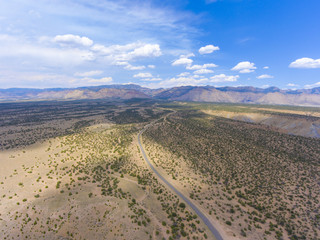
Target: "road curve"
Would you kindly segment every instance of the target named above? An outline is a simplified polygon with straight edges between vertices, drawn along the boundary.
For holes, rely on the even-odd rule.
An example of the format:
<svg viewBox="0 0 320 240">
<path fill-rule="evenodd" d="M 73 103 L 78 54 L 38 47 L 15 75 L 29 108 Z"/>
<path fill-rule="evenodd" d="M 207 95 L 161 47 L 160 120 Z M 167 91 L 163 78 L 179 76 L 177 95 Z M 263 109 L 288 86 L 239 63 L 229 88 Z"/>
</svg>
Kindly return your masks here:
<svg viewBox="0 0 320 240">
<path fill-rule="evenodd" d="M 202 220 L 206 225 L 209 229 L 215 238 L 217 240 L 224 240 L 218 231 L 212 224 L 207 217 L 203 214 L 199 208 L 195 205 L 185 196 L 179 191 L 171 184 L 157 171 L 149 160 L 147 156 L 141 143 L 141 134 L 152 124 L 149 124 L 145 126 L 145 128 L 140 131 L 138 135 L 138 143 L 143 156 L 145 160 L 150 167 L 159 178 L 170 188 L 187 204 L 189 205 Z"/>
</svg>

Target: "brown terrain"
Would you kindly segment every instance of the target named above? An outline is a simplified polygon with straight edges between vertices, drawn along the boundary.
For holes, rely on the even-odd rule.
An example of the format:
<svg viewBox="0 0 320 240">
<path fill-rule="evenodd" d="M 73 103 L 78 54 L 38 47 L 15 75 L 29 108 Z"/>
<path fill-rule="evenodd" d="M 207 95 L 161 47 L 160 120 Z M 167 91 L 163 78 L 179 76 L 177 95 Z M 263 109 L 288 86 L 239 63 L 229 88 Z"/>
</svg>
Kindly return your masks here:
<svg viewBox="0 0 320 240">
<path fill-rule="evenodd" d="M 223 103 L 245 103 L 277 105 L 317 106 L 320 106 L 320 88 L 293 90 L 284 90 L 274 87 L 267 88 L 241 87 L 225 87 L 217 88 L 210 86 L 202 86 L 198 87 L 190 86 L 177 87 L 165 89 L 150 89 L 142 87 L 138 85 L 130 84 L 125 85 L 108 85 L 93 87 L 68 88 L 62 89 L 57 88 L 53 89 L 21 89 L 17 88 L 9 89 L 0 89 L 0 101 L 31 100 L 62 100 L 71 99 L 75 100 L 84 99 L 129 99 L 136 98 L 178 101 L 206 102 Z"/>
<path fill-rule="evenodd" d="M 0 239 L 215 239 L 198 216 L 172 191 L 158 178 L 145 162 L 138 147 L 137 134 L 147 124 L 152 123 L 142 135 L 143 144 L 147 155 L 161 175 L 194 203 L 208 218 L 224 239 L 320 239 L 319 169 L 320 150 L 319 127 L 319 108 L 299 107 L 171 102 L 132 99 L 115 101 L 101 100 L 18 102 L 0 104 L 0 164 Z"/>
<path fill-rule="evenodd" d="M 119 102 L 111 104 L 107 102 L 83 102 L 45 103 L 15 103 L 2 109 L 2 130 L 0 159 L 1 163 L 0 186 L 1 199 L 0 206 L 0 239 L 7 239 L 171 239 L 182 238 L 199 239 L 213 238 L 193 211 L 159 181 L 145 163 L 137 146 L 137 132 L 149 121 L 163 116 L 168 111 L 154 108 L 147 102 Z M 34 118 L 28 117 L 33 112 Z M 54 129 L 60 127 L 60 132 Z M 33 131 L 38 128 L 43 130 Z"/>
</svg>

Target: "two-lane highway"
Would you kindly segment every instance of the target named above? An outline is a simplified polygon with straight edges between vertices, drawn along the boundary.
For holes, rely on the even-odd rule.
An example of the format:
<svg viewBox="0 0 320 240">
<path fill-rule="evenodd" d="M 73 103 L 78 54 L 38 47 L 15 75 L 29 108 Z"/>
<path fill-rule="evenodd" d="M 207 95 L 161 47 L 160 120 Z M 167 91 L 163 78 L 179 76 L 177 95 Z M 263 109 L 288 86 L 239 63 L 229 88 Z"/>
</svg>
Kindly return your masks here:
<svg viewBox="0 0 320 240">
<path fill-rule="evenodd" d="M 153 123 L 146 125 L 144 129 L 139 132 L 138 137 L 138 143 L 143 156 L 145 160 L 150 167 L 157 176 L 171 189 L 187 204 L 193 209 L 195 213 L 199 216 L 209 229 L 215 238 L 217 240 L 223 240 L 222 236 L 220 234 L 207 217 L 203 214 L 199 208 L 195 205 L 184 195 L 179 191 L 170 183 L 157 171 L 153 165 L 149 160 L 141 143 L 141 134 Z"/>
</svg>

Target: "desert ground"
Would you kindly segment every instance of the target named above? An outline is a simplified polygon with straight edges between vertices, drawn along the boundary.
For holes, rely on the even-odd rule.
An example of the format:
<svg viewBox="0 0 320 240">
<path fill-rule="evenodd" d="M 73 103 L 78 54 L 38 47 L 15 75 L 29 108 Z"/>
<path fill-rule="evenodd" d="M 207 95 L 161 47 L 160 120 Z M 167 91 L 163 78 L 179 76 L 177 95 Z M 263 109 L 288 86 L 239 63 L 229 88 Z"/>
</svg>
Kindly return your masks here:
<svg viewBox="0 0 320 240">
<path fill-rule="evenodd" d="M 0 104 L 0 148 L 0 239 L 214 239 L 213 235 L 189 206 L 185 203 L 156 176 L 143 159 L 137 140 L 139 131 L 152 122 L 142 135 L 143 147 L 155 168 L 173 185 L 193 202 L 209 219 L 224 239 L 319 239 L 320 230 L 319 175 L 320 144 L 319 133 L 319 108 L 299 108 L 250 105 L 197 104 L 181 102 L 158 102 L 150 100 L 106 101 L 97 100 L 91 101 L 25 102 Z"/>
</svg>

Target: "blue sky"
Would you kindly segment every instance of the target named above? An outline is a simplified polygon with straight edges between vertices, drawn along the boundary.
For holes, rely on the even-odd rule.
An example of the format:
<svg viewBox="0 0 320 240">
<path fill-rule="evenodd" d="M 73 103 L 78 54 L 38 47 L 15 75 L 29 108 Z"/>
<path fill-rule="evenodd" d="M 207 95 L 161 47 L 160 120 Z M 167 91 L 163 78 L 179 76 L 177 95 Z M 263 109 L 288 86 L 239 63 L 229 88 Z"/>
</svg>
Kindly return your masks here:
<svg viewBox="0 0 320 240">
<path fill-rule="evenodd" d="M 19 87 L 73 87 L 95 85 L 133 83 L 152 88 L 192 85 L 231 86 L 252 86 L 261 87 L 276 86 L 282 88 L 308 88 L 320 86 L 320 0 L 282 0 L 278 1 L 264 0 L 201 0 L 187 1 L 177 0 L 131 1 L 85 0 L 0 0 L 0 88 Z"/>
</svg>

